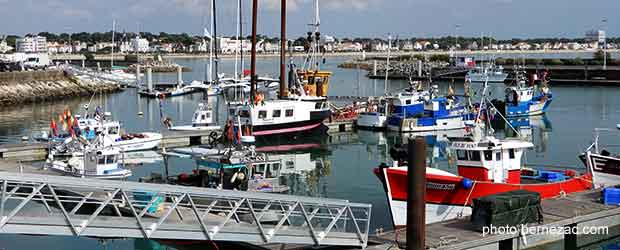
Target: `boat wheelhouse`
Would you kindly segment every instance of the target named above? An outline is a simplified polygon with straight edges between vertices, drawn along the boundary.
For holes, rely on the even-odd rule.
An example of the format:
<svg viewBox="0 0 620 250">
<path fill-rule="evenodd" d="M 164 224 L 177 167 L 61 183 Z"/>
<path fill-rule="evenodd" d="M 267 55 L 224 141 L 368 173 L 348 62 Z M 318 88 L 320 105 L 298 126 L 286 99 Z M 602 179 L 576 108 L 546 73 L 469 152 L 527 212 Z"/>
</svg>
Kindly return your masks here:
<svg viewBox="0 0 620 250">
<path fill-rule="evenodd" d="M 218 130 L 222 127 L 215 123 L 215 118 L 214 120 L 215 115 L 212 108 L 209 104 L 199 103 L 198 107 L 194 113 L 192 117 L 192 124 L 184 126 L 173 126 L 169 128 L 169 130 L 178 131 L 201 131 Z"/>
<path fill-rule="evenodd" d="M 251 125 L 252 129 L 252 135 L 257 136 L 263 136 L 302 132 L 309 131 L 318 127 L 332 114 L 328 104 L 323 97 L 314 101 L 282 99 L 264 101 L 255 105 L 247 105 L 230 108 L 230 114 L 240 117 L 238 126 Z"/>
<path fill-rule="evenodd" d="M 471 204 L 473 199 L 504 192 L 522 189 L 539 193 L 543 199 L 554 197 L 562 194 L 582 191 L 592 188 L 592 174 L 588 171 L 580 175 L 574 170 L 556 170 L 528 169 L 524 168 L 521 159 L 526 149 L 534 146 L 529 142 L 513 139 L 506 139 L 500 140 L 489 136 L 479 141 L 469 140 L 454 141 L 451 146 L 457 153 L 457 174 L 434 168 L 426 167 L 426 223 L 430 223 L 452 219 L 471 214 Z M 375 169 L 375 173 L 383 183 L 395 227 L 405 227 L 407 207 L 406 201 L 407 193 L 407 167 L 402 163 L 407 154 L 406 150 L 392 156 L 397 162 L 392 166 L 383 165 Z"/>
</svg>

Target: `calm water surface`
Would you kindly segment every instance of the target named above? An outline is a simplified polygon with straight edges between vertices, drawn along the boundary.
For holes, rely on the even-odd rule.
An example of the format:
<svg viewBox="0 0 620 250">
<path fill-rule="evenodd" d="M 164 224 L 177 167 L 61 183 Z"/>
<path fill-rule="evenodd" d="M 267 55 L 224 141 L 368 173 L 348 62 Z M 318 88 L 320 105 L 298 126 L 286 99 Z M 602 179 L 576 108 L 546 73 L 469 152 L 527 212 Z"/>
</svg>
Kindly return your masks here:
<svg viewBox="0 0 620 250">
<path fill-rule="evenodd" d="M 297 165 L 282 177 L 293 194 L 347 199 L 356 202 L 372 203 L 373 207 L 372 229 L 391 228 L 385 196 L 378 180 L 372 173 L 372 168 L 388 159 L 387 154 L 389 147 L 404 140 L 399 134 L 360 132 L 348 138 L 326 138 L 313 139 L 314 148 L 288 153 L 297 155 Z M 614 127 L 620 120 L 620 88 L 606 87 L 559 87 L 552 87 L 554 100 L 546 116 L 535 117 L 530 120 L 533 129 L 527 133 L 536 146 L 526 154 L 527 162 L 533 164 L 549 164 L 582 167 L 576 156 L 591 142 L 593 129 L 599 127 Z M 66 106 L 75 112 L 92 98 L 84 97 L 49 103 L 30 104 L 11 107 L 0 107 L 0 143 L 19 141 L 22 136 L 31 136 L 34 132 L 47 129 L 50 119 L 57 116 Z M 137 97 L 136 91 L 131 89 L 120 93 L 93 97 L 92 103 L 103 106 L 117 119 L 122 121 L 127 132 L 150 131 L 162 130 L 159 101 Z M 88 249 L 160 249 L 165 247 L 150 241 L 140 240 L 114 240 L 102 242 L 94 239 L 66 237 L 43 237 L 4 235 L 0 234 L 0 249 Z M 338 64 L 348 58 L 328 58 L 323 68 L 334 72 L 330 88 L 330 95 L 363 96 L 382 94 L 384 90 L 384 81 L 366 79 L 361 71 L 338 69 Z M 201 93 L 190 96 L 170 98 L 163 101 L 161 112 L 178 124 L 188 124 L 197 104 L 202 98 Z M 428 160 L 433 166 L 453 171 L 451 151 L 446 150 L 447 143 L 441 136 L 427 136 L 428 148 Z M 185 59 L 176 61 L 195 70 L 183 75 L 186 81 L 204 79 L 204 59 Z M 258 72 L 262 75 L 277 76 L 278 61 L 274 58 L 261 58 L 258 62 Z M 134 174 L 133 179 L 163 170 L 163 163 L 155 162 L 133 168 Z M 170 172 L 177 173 L 188 171 L 195 167 L 192 161 L 175 159 L 170 161 Z M 234 59 L 222 59 L 222 72 L 233 73 Z M 174 74 L 158 74 L 153 77 L 156 82 L 173 81 L 177 78 Z M 394 92 L 407 86 L 405 81 L 390 81 L 388 89 Z M 503 96 L 503 85 L 492 85 L 491 89 L 492 95 Z M 224 100 L 213 98 L 212 103 L 224 114 Z M 441 89 L 446 90 L 450 83 L 439 83 Z M 459 83 L 454 84 L 458 92 L 463 90 Z M 308 143 L 300 138 L 292 143 Z M 498 134 L 505 135 L 507 131 L 497 130 Z M 143 112 L 144 116 L 137 116 L 138 112 Z M 220 113 L 220 122 L 225 118 Z"/>
</svg>

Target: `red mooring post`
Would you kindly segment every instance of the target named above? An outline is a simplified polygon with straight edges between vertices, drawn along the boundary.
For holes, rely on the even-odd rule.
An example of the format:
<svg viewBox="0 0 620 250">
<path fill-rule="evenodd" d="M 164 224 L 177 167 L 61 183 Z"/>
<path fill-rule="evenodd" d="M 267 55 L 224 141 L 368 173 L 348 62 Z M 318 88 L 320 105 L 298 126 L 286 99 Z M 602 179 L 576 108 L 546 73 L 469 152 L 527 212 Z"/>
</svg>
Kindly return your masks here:
<svg viewBox="0 0 620 250">
<path fill-rule="evenodd" d="M 415 137 L 415 139 L 411 138 L 408 141 L 408 173 L 407 177 L 408 181 L 407 194 L 407 219 L 406 238 L 407 250 L 425 250 L 425 205 L 426 183 L 425 172 L 426 174 L 426 143 L 424 137 Z"/>
</svg>

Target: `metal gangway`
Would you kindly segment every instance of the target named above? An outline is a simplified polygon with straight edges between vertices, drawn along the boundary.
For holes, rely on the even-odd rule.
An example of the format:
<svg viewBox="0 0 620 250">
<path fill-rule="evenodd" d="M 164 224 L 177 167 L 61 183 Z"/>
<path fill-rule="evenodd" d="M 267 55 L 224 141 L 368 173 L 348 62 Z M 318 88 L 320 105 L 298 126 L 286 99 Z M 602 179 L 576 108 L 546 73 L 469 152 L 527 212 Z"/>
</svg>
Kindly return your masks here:
<svg viewBox="0 0 620 250">
<path fill-rule="evenodd" d="M 1 193 L 0 214 L 0 233 L 13 234 L 80 236 L 103 238 L 136 238 L 178 240 L 200 240 L 245 242 L 255 244 L 279 243 L 290 244 L 349 246 L 367 247 L 372 205 L 349 202 L 342 200 L 203 188 L 124 181 L 102 180 L 60 176 L 0 172 Z"/>
</svg>

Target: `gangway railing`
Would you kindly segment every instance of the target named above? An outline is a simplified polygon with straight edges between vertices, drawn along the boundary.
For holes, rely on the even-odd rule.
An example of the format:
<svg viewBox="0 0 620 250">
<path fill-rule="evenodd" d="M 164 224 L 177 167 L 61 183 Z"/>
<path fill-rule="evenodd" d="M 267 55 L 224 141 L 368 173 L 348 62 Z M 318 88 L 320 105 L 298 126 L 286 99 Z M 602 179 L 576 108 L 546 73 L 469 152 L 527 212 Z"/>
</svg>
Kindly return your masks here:
<svg viewBox="0 0 620 250">
<path fill-rule="evenodd" d="M 349 202 L 342 200 L 203 188 L 122 181 L 116 181 L 57 176 L 0 172 L 1 195 L 0 202 L 0 233 L 46 235 L 82 236 L 106 238 L 112 237 L 178 240 L 198 240 L 231 241 L 265 244 L 274 243 L 353 246 L 367 247 L 372 205 Z"/>
</svg>

